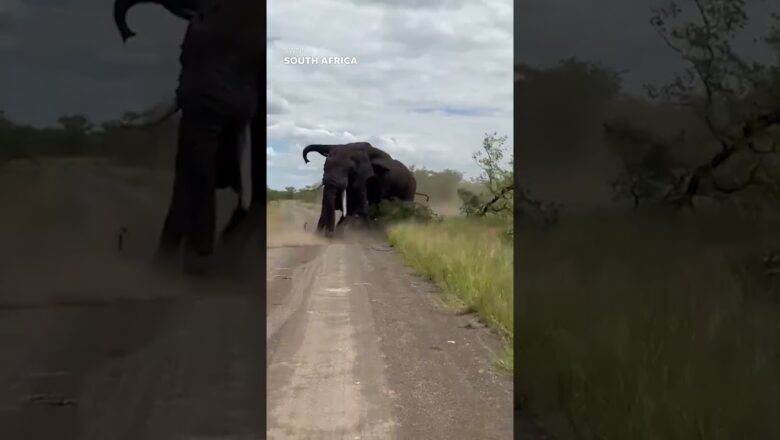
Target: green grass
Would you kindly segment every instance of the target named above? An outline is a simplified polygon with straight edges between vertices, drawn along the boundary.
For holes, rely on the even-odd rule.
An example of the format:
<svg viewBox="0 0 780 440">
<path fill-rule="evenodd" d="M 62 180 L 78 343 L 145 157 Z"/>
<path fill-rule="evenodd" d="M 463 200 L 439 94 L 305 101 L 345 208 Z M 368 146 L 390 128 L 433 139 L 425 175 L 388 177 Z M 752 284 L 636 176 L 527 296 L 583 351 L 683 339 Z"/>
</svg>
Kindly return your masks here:
<svg viewBox="0 0 780 440">
<path fill-rule="evenodd" d="M 753 255 L 771 245 L 780 245 L 778 225 L 723 219 L 649 219 L 638 215 L 628 218 L 603 215 L 563 218 L 561 225 L 548 231 L 527 227 L 516 231 L 519 253 L 517 347 L 520 359 L 515 390 L 523 396 L 524 404 L 557 439 L 673 440 L 694 439 L 718 440 L 780 438 L 780 333 L 780 307 L 762 279 L 742 270 Z"/>
<path fill-rule="evenodd" d="M 406 263 L 420 273 L 431 278 L 443 291 L 445 296 L 476 312 L 483 320 L 500 334 L 506 343 L 505 351 L 498 356 L 497 362 L 501 367 L 511 371 L 513 367 L 513 343 L 512 339 L 513 319 L 513 248 L 511 242 L 502 239 L 501 233 L 509 224 L 505 221 L 450 219 L 440 222 L 423 224 L 411 222 L 404 222 L 391 226 L 388 231 L 390 241 L 403 257 Z"/>
</svg>

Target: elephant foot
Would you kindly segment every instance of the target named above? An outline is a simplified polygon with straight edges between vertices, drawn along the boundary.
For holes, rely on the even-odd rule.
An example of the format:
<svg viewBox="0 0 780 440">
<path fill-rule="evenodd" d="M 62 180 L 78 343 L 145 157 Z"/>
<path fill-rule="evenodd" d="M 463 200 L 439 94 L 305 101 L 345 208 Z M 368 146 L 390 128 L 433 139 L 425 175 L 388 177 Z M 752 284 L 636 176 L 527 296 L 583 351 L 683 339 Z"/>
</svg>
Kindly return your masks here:
<svg viewBox="0 0 780 440">
<path fill-rule="evenodd" d="M 342 219 L 337 226 L 337 231 L 343 231 L 347 229 L 359 229 L 367 228 L 369 220 L 361 216 L 356 215 L 354 216 L 349 216 Z"/>
</svg>

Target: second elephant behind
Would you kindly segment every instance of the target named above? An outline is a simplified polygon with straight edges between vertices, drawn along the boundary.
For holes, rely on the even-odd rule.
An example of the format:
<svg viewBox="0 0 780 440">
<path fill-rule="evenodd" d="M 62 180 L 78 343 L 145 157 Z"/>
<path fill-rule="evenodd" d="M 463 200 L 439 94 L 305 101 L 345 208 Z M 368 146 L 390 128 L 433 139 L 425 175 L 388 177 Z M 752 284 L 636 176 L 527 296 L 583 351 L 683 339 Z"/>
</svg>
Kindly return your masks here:
<svg viewBox="0 0 780 440">
<path fill-rule="evenodd" d="M 395 200 L 407 202 L 413 202 L 416 194 L 416 180 L 410 170 L 401 162 L 395 159 L 387 158 L 383 158 L 372 162 L 375 174 L 367 183 L 367 196 L 369 205 L 375 205 L 379 203 L 383 200 Z"/>
</svg>

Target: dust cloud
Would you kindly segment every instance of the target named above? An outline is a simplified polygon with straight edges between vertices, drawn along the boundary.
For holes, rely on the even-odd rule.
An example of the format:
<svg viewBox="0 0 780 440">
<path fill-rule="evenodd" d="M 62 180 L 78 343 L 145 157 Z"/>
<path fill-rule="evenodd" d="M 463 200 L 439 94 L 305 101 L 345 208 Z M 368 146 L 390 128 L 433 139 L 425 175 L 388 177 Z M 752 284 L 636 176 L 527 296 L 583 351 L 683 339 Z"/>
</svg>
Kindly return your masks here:
<svg viewBox="0 0 780 440">
<path fill-rule="evenodd" d="M 328 239 L 315 234 L 320 209 L 318 205 L 287 201 L 273 202 L 268 205 L 267 238 L 267 247 L 272 248 L 280 247 L 311 246 L 328 244 Z"/>
<path fill-rule="evenodd" d="M 220 289 L 217 281 L 190 280 L 178 273 L 163 272 L 152 266 L 151 261 L 170 196 L 170 176 L 156 174 L 147 170 L 113 167 L 99 160 L 81 159 L 47 159 L 39 161 L 17 161 L 0 168 L 0 308 L 33 307 L 60 305 L 79 305 L 131 301 L 163 300 Z M 220 198 L 220 217 L 224 222 L 229 201 L 223 194 Z"/>
</svg>

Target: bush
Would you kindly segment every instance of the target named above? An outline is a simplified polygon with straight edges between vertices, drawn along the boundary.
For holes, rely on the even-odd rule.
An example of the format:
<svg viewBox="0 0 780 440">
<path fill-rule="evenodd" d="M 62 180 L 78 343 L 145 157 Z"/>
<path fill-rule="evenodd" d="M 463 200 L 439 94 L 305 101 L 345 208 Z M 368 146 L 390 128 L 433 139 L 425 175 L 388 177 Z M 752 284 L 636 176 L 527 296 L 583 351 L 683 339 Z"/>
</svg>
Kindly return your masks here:
<svg viewBox="0 0 780 440">
<path fill-rule="evenodd" d="M 435 222 L 439 222 L 443 219 L 428 206 L 416 203 L 383 200 L 377 205 L 369 206 L 369 216 L 381 224 L 386 224 L 409 220 L 422 223 Z"/>
</svg>

